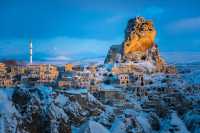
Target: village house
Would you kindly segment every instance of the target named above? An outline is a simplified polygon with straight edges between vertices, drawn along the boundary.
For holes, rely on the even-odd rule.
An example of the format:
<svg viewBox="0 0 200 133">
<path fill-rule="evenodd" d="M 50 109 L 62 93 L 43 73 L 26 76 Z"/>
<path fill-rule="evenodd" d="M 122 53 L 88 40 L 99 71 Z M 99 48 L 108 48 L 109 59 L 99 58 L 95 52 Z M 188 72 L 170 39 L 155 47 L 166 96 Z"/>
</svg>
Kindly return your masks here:
<svg viewBox="0 0 200 133">
<path fill-rule="evenodd" d="M 56 79 L 58 75 L 58 71 L 56 66 L 53 65 L 49 65 L 44 64 L 40 65 L 40 82 L 48 83 L 49 82 L 53 82 L 55 79 L 56 81 Z"/>
<path fill-rule="evenodd" d="M 72 87 L 73 77 L 73 73 L 68 71 L 69 72 L 65 72 L 61 73 L 60 77 L 61 77 L 58 82 L 58 87 L 71 88 Z"/>
<path fill-rule="evenodd" d="M 32 79 L 39 80 L 39 77 L 40 69 L 39 65 L 28 65 L 27 68 L 27 78 Z"/>
<path fill-rule="evenodd" d="M 10 74 L 10 73 L 7 72 L 7 68 L 5 64 L 4 63 L 0 63 L 0 87 L 9 87 L 13 86 L 13 80 Z"/>
<path fill-rule="evenodd" d="M 12 79 L 6 78 L 2 79 L 0 81 L 0 87 L 12 87 L 13 86 L 13 82 Z"/>
<path fill-rule="evenodd" d="M 69 72 L 73 71 L 73 64 L 65 64 L 65 72 Z"/>
<path fill-rule="evenodd" d="M 93 79 L 91 80 L 90 81 L 90 88 L 89 89 L 91 93 L 95 93 L 99 92 L 100 88 L 99 84 L 101 84 L 97 81 L 99 80 Z"/>
<path fill-rule="evenodd" d="M 4 77 L 7 72 L 6 69 L 7 68 L 5 64 L 4 63 L 0 63 L 0 77 Z"/>
<path fill-rule="evenodd" d="M 72 87 L 72 79 L 67 79 L 69 80 L 62 80 L 58 81 L 58 87 L 61 87 L 68 88 Z"/>
<path fill-rule="evenodd" d="M 58 75 L 58 71 L 56 66 L 52 65 L 45 64 L 42 64 L 38 65 L 29 65 L 28 68 L 28 79 L 39 82 L 44 83 L 48 83 L 52 82 L 57 79 Z"/>
<path fill-rule="evenodd" d="M 22 64 L 15 64 L 17 65 L 10 66 L 10 74 L 9 72 L 10 77 L 12 77 L 15 82 L 15 84 L 19 84 L 21 82 L 22 78 L 22 77 L 26 75 L 27 69 L 26 65 Z"/>
<path fill-rule="evenodd" d="M 72 67 L 72 70 L 75 71 L 84 71 L 84 69 L 85 69 L 83 65 L 76 65 Z"/>
<path fill-rule="evenodd" d="M 18 64 L 11 66 L 10 69 L 12 75 L 21 75 L 25 74 L 27 68 L 25 64 Z"/>
<path fill-rule="evenodd" d="M 140 85 L 138 86 L 142 85 L 143 86 L 145 84 L 144 77 L 142 73 L 132 73 L 134 74 L 129 74 L 129 83 L 133 85 Z M 150 82 L 150 81 L 149 80 L 149 82 Z"/>
<path fill-rule="evenodd" d="M 120 74 L 116 77 L 119 77 L 117 78 L 118 80 L 118 84 L 122 86 L 127 86 L 129 83 L 129 75 L 127 74 Z"/>
<path fill-rule="evenodd" d="M 87 67 L 88 68 L 86 69 L 92 73 L 96 73 L 97 69 L 97 66 L 95 65 L 90 65 Z"/>
<path fill-rule="evenodd" d="M 123 99 L 123 96 L 122 96 L 120 88 L 117 88 L 112 85 L 110 85 L 102 83 L 103 84 L 100 84 L 99 96 L 99 100 L 103 102 L 108 102 L 106 101 L 115 102 L 120 102 L 121 99 Z"/>
<path fill-rule="evenodd" d="M 76 75 L 76 76 L 73 77 L 73 82 L 72 83 L 73 85 L 72 86 L 76 88 L 89 88 L 90 84 L 90 82 L 89 77 L 85 77 Z"/>
<path fill-rule="evenodd" d="M 120 63 L 112 67 L 112 70 L 111 70 L 113 74 L 127 74 L 138 73 L 142 73 L 145 71 L 141 69 L 137 64 L 131 63 Z"/>
</svg>

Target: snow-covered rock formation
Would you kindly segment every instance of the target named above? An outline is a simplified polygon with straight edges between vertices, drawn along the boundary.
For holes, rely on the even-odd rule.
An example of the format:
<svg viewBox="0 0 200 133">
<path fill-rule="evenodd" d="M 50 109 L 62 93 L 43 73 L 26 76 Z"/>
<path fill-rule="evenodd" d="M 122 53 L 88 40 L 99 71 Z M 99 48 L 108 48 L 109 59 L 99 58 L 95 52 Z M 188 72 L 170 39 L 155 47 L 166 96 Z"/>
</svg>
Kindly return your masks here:
<svg viewBox="0 0 200 133">
<path fill-rule="evenodd" d="M 158 47 L 155 42 L 156 31 L 153 25 L 153 22 L 142 17 L 137 17 L 133 19 L 129 19 L 127 27 L 125 30 L 125 37 L 123 43 L 120 45 L 113 45 L 108 52 L 107 56 L 105 60 L 105 63 L 113 63 L 138 62 L 149 62 L 154 66 L 155 66 L 156 71 L 163 72 L 173 72 L 175 71 L 171 67 L 167 67 L 166 63 L 164 61 L 160 56 Z"/>
</svg>

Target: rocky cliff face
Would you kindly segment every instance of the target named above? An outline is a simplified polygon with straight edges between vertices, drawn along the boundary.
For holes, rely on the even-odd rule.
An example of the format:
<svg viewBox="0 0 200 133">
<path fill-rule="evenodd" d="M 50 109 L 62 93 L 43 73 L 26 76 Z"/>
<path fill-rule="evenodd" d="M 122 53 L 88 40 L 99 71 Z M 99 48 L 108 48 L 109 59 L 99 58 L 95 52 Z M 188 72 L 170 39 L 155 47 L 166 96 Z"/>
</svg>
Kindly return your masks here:
<svg viewBox="0 0 200 133">
<path fill-rule="evenodd" d="M 112 45 L 109 50 L 107 56 L 105 60 L 105 63 L 110 63 L 119 62 L 117 61 L 121 62 L 121 57 L 122 45 Z"/>
<path fill-rule="evenodd" d="M 123 54 L 126 55 L 130 54 L 134 52 L 139 51 L 144 52 L 150 48 L 151 48 L 154 43 L 154 41 L 156 34 L 156 30 L 154 28 L 152 21 L 146 20 L 142 17 L 137 17 L 133 19 L 129 19 L 127 27 L 125 31 L 125 39 L 123 43 Z"/>
<path fill-rule="evenodd" d="M 125 36 L 124 40 L 121 45 L 115 45 L 111 46 L 111 47 L 106 58 L 105 63 L 118 63 L 133 62 L 137 62 L 146 61 L 150 62 L 155 66 L 156 66 L 157 71 L 169 71 L 165 69 L 167 69 L 164 61 L 160 56 L 159 52 L 158 47 L 155 43 L 156 30 L 155 29 L 153 25 L 153 22 L 142 17 L 137 17 L 129 20 L 127 26 L 125 30 Z"/>
<path fill-rule="evenodd" d="M 89 93 L 85 94 L 75 95 L 67 95 L 66 91 L 59 92 L 55 92 L 51 87 L 39 86 L 35 88 L 16 87 L 18 88 L 6 88 L 4 89 L 0 88 L 0 133 L 71 133 L 71 125 L 78 125 L 86 121 L 88 117 L 92 116 L 96 116 L 103 112 L 104 107 L 94 96 Z"/>
</svg>

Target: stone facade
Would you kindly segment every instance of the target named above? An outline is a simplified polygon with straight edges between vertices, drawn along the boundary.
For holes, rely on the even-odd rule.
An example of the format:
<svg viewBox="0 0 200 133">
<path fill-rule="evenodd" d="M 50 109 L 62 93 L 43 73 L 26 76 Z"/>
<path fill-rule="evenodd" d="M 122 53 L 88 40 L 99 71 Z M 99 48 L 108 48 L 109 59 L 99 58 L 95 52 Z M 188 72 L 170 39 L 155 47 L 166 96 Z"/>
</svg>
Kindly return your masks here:
<svg viewBox="0 0 200 133">
<path fill-rule="evenodd" d="M 118 75 L 118 83 L 122 86 L 127 86 L 129 83 L 129 75 L 127 74 L 122 74 Z"/>
<path fill-rule="evenodd" d="M 49 82 L 53 82 L 58 76 L 58 72 L 57 67 L 53 65 L 41 64 L 39 65 L 29 65 L 28 68 L 28 76 L 27 76 L 30 80 L 32 79 L 38 82 L 49 83 Z"/>
<path fill-rule="evenodd" d="M 65 67 L 65 72 L 69 71 L 70 73 L 73 69 L 73 64 L 66 64 Z"/>
</svg>

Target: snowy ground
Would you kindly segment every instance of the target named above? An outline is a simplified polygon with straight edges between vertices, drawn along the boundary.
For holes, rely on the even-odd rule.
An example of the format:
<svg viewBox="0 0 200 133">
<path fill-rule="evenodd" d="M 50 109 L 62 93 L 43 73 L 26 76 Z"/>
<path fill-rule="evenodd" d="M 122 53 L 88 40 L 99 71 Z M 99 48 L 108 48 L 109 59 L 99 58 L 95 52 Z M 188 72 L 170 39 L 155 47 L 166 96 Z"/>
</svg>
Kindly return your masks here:
<svg viewBox="0 0 200 133">
<path fill-rule="evenodd" d="M 24 105 L 19 108 L 19 107 L 14 104 L 12 97 L 14 89 L 10 88 L 5 89 L 0 87 L 0 133 L 5 133 L 9 132 L 14 133 L 25 133 L 25 130 L 19 130 L 17 124 L 22 125 L 23 121 L 30 122 L 34 119 L 28 115 L 33 115 L 32 112 L 41 112 L 45 114 L 42 118 L 48 117 L 51 120 L 50 125 L 51 131 L 56 133 L 61 132 L 59 126 L 64 123 L 64 128 L 72 121 L 72 133 L 127 133 L 125 132 L 134 133 L 191 133 L 200 133 L 200 104 L 200 88 L 197 87 L 200 85 L 200 63 L 192 63 L 184 64 L 180 63 L 176 65 L 179 73 L 179 77 L 168 77 L 162 74 L 146 75 L 144 80 L 152 80 L 153 84 L 145 86 L 148 90 L 148 93 L 152 93 L 153 96 L 151 102 L 146 96 L 140 97 L 136 96 L 133 92 L 124 90 L 122 93 L 125 97 L 123 105 L 109 104 L 104 105 L 91 94 L 84 90 L 69 90 L 61 93 L 55 92 L 51 88 L 40 86 L 36 92 L 30 89 L 28 94 L 26 88 L 21 90 L 23 94 L 30 95 L 29 105 L 24 112 Z M 157 91 L 167 87 L 172 89 L 172 91 L 177 91 L 176 95 L 174 95 L 169 92 L 169 96 L 165 95 L 165 91 L 163 94 Z M 177 104 L 174 105 L 169 105 L 164 101 L 171 100 Z M 145 110 L 144 105 L 149 102 L 150 110 Z M 70 94 L 76 96 L 81 95 L 76 99 L 69 97 Z M 166 116 L 159 116 L 158 110 L 163 112 Z M 93 116 L 91 112 L 95 112 L 96 111 L 101 113 Z M 155 103 L 159 104 L 158 108 L 151 104 Z M 84 121 L 79 124 L 73 124 L 77 122 Z M 192 103 L 191 108 L 189 107 L 190 102 Z M 158 97 L 158 101 L 156 101 L 156 97 Z M 174 97 L 178 97 L 174 101 Z M 65 121 L 62 123 L 58 122 Z M 188 102 L 188 104 L 184 103 Z"/>
<path fill-rule="evenodd" d="M 182 78 L 188 82 L 190 84 L 200 84 L 200 63 L 190 63 L 188 64 L 179 64 L 175 65 L 177 66 L 177 68 L 181 74 Z"/>
</svg>

